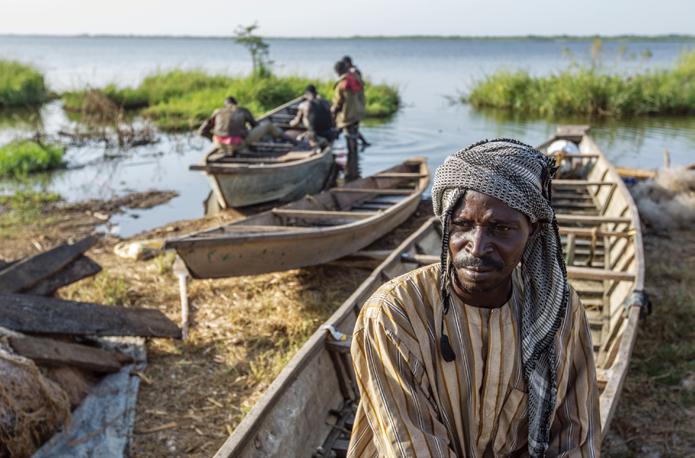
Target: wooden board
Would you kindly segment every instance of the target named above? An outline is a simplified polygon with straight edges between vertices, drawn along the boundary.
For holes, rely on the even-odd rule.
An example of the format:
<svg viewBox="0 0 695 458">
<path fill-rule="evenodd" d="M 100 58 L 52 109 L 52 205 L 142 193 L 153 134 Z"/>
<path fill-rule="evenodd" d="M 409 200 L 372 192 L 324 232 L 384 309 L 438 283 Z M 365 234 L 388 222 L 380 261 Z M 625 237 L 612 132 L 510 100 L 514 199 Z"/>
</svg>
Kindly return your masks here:
<svg viewBox="0 0 695 458">
<path fill-rule="evenodd" d="M 0 326 L 16 331 L 29 333 L 110 336 L 128 336 L 180 338 L 181 330 L 160 311 L 152 309 L 118 307 L 18 294 L 0 293 Z"/>
<path fill-rule="evenodd" d="M 0 292 L 11 293 L 20 291 L 31 287 L 64 267 L 87 250 L 96 242 L 97 238 L 92 235 L 71 245 L 67 244 L 59 246 L 50 250 L 24 259 L 13 264 L 0 272 Z"/>
<path fill-rule="evenodd" d="M 19 354 L 33 360 L 39 365 L 54 366 L 67 365 L 103 373 L 110 373 L 117 372 L 123 364 L 133 362 L 132 358 L 118 353 L 94 347 L 60 341 L 52 339 L 27 336 L 21 337 L 9 337 L 9 344 Z"/>
<path fill-rule="evenodd" d="M 80 255 L 77 259 L 59 271 L 29 288 L 20 292 L 27 294 L 47 296 L 51 295 L 60 288 L 80 280 L 94 275 L 101 271 L 101 266 L 85 255 Z"/>
</svg>

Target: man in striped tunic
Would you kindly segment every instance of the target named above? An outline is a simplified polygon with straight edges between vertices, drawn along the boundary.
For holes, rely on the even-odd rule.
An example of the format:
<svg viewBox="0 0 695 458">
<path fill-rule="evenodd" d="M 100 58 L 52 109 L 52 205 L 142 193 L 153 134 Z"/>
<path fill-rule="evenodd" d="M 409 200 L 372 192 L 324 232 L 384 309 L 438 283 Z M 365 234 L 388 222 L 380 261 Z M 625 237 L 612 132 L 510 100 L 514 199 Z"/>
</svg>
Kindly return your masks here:
<svg viewBox="0 0 695 458">
<path fill-rule="evenodd" d="M 424 456 L 447 457 L 547 456 L 598 457 L 600 444 L 600 425 L 597 383 L 587 320 L 579 299 L 568 284 L 554 212 L 550 206 L 551 178 L 555 170 L 552 161 L 531 147 L 509 139 L 479 142 L 449 157 L 436 173 L 432 191 L 435 214 L 443 221 L 442 263 L 417 269 L 382 286 L 363 306 L 353 335 L 352 356 L 361 396 L 347 456 Z"/>
</svg>

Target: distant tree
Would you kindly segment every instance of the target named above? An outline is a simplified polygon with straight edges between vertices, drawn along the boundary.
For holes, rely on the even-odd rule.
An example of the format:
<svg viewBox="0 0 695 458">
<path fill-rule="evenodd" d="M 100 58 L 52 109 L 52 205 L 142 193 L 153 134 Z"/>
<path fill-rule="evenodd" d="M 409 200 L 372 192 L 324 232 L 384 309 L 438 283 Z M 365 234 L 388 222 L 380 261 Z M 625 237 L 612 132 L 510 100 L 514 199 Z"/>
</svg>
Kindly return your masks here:
<svg viewBox="0 0 695 458">
<path fill-rule="evenodd" d="M 602 51 L 602 46 L 603 46 L 601 38 L 597 37 L 593 40 L 591 47 L 591 55 L 592 67 L 599 67 L 600 63 Z"/>
<path fill-rule="evenodd" d="M 239 25 L 235 30 L 234 42 L 245 47 L 251 55 L 252 61 L 252 75 L 255 77 L 267 77 L 271 75 L 270 66 L 273 62 L 268 59 L 269 53 L 269 44 L 264 41 L 262 37 L 254 33 L 259 27 L 257 23 L 247 26 L 243 26 Z"/>
</svg>

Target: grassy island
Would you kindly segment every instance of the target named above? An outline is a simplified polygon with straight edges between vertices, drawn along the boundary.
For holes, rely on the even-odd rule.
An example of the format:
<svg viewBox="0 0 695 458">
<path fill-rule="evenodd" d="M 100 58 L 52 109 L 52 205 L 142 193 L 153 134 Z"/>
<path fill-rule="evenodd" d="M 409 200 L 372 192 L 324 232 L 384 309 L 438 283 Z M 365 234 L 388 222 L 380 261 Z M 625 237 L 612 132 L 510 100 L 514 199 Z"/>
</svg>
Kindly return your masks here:
<svg viewBox="0 0 695 458">
<path fill-rule="evenodd" d="M 0 177 L 22 177 L 32 173 L 55 169 L 63 166 L 63 161 L 64 147 L 57 145 L 40 143 L 28 140 L 14 141 L 0 147 Z"/>
<path fill-rule="evenodd" d="M 476 108 L 499 108 L 515 113 L 545 117 L 568 115 L 595 116 L 674 115 L 695 115 L 695 51 L 681 56 L 674 69 L 653 71 L 631 76 L 609 75 L 598 68 L 583 67 L 573 70 L 566 70 L 556 75 L 535 77 L 524 71 L 500 71 L 477 83 L 469 94 L 460 99 Z"/>
<path fill-rule="evenodd" d="M 25 107 L 40 105 L 48 99 L 48 94 L 43 75 L 33 67 L 13 61 L 0 60 L 0 108 Z"/>
<path fill-rule="evenodd" d="M 271 75 L 264 77 L 253 76 L 235 77 L 208 74 L 200 70 L 175 70 L 148 76 L 136 87 L 120 88 L 113 84 L 96 90 L 125 110 L 138 110 L 162 129 L 172 131 L 190 130 L 196 128 L 217 108 L 221 106 L 226 96 L 233 95 L 256 116 L 302 94 L 306 85 L 310 83 L 315 84 L 322 95 L 330 99 L 333 87 L 333 82 L 294 76 L 279 76 Z M 366 82 L 367 117 L 386 117 L 396 112 L 400 104 L 398 90 L 393 86 Z M 70 111 L 85 112 L 85 103 L 89 90 L 66 92 L 62 96 L 65 108 Z"/>
</svg>

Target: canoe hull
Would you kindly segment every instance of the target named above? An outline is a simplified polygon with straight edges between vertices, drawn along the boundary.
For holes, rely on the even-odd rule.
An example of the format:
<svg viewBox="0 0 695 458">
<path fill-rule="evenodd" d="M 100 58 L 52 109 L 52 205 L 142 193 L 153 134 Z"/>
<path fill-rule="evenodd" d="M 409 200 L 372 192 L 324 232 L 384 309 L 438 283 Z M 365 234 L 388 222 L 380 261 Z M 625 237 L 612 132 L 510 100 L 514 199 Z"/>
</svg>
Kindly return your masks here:
<svg viewBox="0 0 695 458">
<path fill-rule="evenodd" d="M 332 151 L 328 148 L 306 161 L 300 161 L 280 166 L 238 166 L 225 171 L 212 169 L 206 172 L 210 180 L 211 186 L 219 204 L 223 208 L 241 207 L 274 201 L 283 202 L 289 202 L 310 194 L 320 192 L 326 185 L 334 163 Z"/>
<path fill-rule="evenodd" d="M 328 227 L 309 232 L 294 232 L 286 234 L 274 234 L 263 239 L 263 243 L 252 243 L 246 238 L 241 238 L 205 241 L 187 246 L 183 245 L 176 248 L 178 255 L 183 259 L 193 278 L 217 278 L 244 275 L 253 275 L 325 263 L 358 251 L 377 240 L 403 223 L 418 208 L 420 196 L 416 195 L 384 217 L 364 223 L 355 223 L 334 228 Z"/>
</svg>

